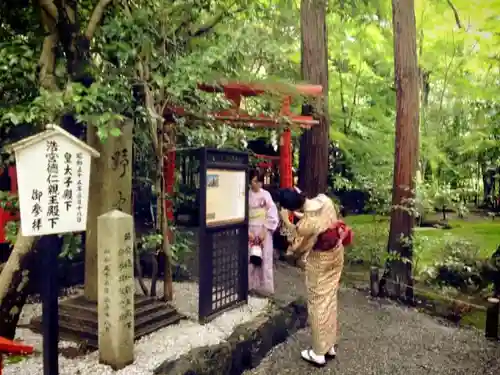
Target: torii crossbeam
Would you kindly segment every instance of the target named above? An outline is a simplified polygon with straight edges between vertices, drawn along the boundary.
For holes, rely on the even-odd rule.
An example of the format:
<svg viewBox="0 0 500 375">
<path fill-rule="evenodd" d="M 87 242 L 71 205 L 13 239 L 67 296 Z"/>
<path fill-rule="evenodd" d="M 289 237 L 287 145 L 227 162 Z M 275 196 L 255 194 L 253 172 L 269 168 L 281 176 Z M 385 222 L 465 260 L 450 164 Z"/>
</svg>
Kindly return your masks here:
<svg viewBox="0 0 500 375">
<path fill-rule="evenodd" d="M 225 82 L 213 85 L 199 84 L 197 88 L 205 92 L 218 93 L 223 93 L 226 99 L 232 103 L 231 108 L 219 112 L 207 114 L 207 118 L 237 126 L 276 128 L 285 122 L 289 124 L 283 131 L 280 137 L 279 148 L 279 171 L 281 188 L 288 188 L 293 186 L 292 169 L 292 147 L 290 126 L 296 126 L 307 129 L 319 123 L 311 116 L 293 114 L 291 110 L 292 97 L 297 95 L 318 97 L 324 93 L 321 85 L 311 85 L 303 84 L 299 85 L 256 83 Z M 252 116 L 241 107 L 242 98 L 259 96 L 267 93 L 278 94 L 282 99 L 280 112 L 274 116 L 262 115 Z M 165 153 L 164 170 L 165 190 L 168 195 L 174 194 L 175 172 L 175 150 L 170 150 Z M 183 108 L 169 108 L 170 113 L 180 116 L 190 116 Z M 173 219 L 172 201 L 166 199 L 165 207 L 169 220 Z"/>
</svg>

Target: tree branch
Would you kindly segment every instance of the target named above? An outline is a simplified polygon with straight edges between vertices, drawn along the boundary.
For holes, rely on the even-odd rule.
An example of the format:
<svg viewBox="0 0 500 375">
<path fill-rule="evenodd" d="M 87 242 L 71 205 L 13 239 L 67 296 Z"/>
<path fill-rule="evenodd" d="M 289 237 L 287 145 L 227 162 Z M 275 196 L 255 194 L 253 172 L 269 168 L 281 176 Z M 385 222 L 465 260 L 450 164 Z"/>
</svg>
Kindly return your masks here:
<svg viewBox="0 0 500 375">
<path fill-rule="evenodd" d="M 189 35 L 192 37 L 198 37 L 208 33 L 212 30 L 221 22 L 228 12 L 229 11 L 225 10 L 221 12 L 212 20 L 212 21 L 205 25 L 203 25 L 196 30 L 195 31 L 191 31 Z"/>
<path fill-rule="evenodd" d="M 39 81 L 40 87 L 50 90 L 56 90 L 58 89 L 54 73 L 55 71 L 55 67 L 56 59 L 54 51 L 57 41 L 57 34 L 52 34 L 45 37 L 43 44 L 42 50 L 39 61 Z"/>
<path fill-rule="evenodd" d="M 342 112 L 343 126 L 344 134 L 348 134 L 347 119 L 347 115 L 346 117 L 347 112 L 346 105 L 345 106 L 344 87 L 343 76 L 342 72 L 341 67 L 337 67 L 337 69 L 339 76 L 339 85 L 340 83 L 339 91 L 341 108 Z"/>
<path fill-rule="evenodd" d="M 206 24 L 201 26 L 194 31 L 191 31 L 189 34 L 190 37 L 198 37 L 207 34 L 213 30 L 224 18 L 230 14 L 233 14 L 241 12 L 245 10 L 245 8 L 240 8 L 233 12 L 231 12 L 232 5 L 226 9 L 222 11 L 213 18 L 210 22 Z"/>
<path fill-rule="evenodd" d="M 21 267 L 22 259 L 31 251 L 38 239 L 37 237 L 25 237 L 21 235 L 21 230 L 19 230 L 14 247 L 7 261 L 0 272 L 0 307 L 4 299 L 8 293 L 14 275 Z"/>
<path fill-rule="evenodd" d="M 39 0 L 39 4 L 42 11 L 46 13 L 47 16 L 50 16 L 55 22 L 58 18 L 58 11 L 56 6 L 53 2 L 52 0 Z"/>
<path fill-rule="evenodd" d="M 58 39 L 58 36 L 56 28 L 56 19 L 43 8 L 41 10 L 42 25 L 45 31 L 48 35 L 44 39 L 41 54 L 39 60 L 39 81 L 40 87 L 50 90 L 56 90 L 58 89 L 55 77 L 55 71 L 56 59 L 55 50 Z M 49 1 L 40 0 L 40 6 L 42 6 L 42 2 L 49 3 Z M 57 7 L 55 13 L 57 18 Z M 54 4 L 50 1 L 53 6 Z"/>
<path fill-rule="evenodd" d="M 447 0 L 448 5 L 449 5 L 452 10 L 454 14 L 456 24 L 459 29 L 463 29 L 463 26 L 460 19 L 457 8 L 454 5 L 451 0 Z"/>
<path fill-rule="evenodd" d="M 357 70 L 354 88 L 353 91 L 352 107 L 350 112 L 347 128 L 350 129 L 352 124 L 354 113 L 356 108 L 356 104 L 358 96 L 358 91 L 362 70 L 362 54 L 360 53 L 358 70 Z"/>
<path fill-rule="evenodd" d="M 104 13 L 107 7 L 111 4 L 112 0 L 99 0 L 98 4 L 95 7 L 90 18 L 85 35 L 88 40 L 92 39 L 98 26 L 101 22 L 103 18 Z"/>
</svg>

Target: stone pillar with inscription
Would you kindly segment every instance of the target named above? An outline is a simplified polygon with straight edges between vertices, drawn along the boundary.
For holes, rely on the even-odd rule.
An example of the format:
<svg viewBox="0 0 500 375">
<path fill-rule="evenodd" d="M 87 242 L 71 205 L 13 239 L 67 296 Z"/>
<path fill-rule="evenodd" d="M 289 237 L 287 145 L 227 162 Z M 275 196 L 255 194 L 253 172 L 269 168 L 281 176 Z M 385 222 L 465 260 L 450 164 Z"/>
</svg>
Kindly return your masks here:
<svg viewBox="0 0 500 375">
<path fill-rule="evenodd" d="M 132 216 L 116 209 L 98 217 L 98 231 L 97 235 L 98 249 L 98 340 L 100 362 L 109 365 L 115 370 L 128 366 L 134 361 L 134 297 L 135 287 L 134 280 L 133 257 L 134 225 Z"/>
<path fill-rule="evenodd" d="M 97 217 L 111 210 L 116 209 L 132 215 L 132 169 L 133 157 L 132 153 L 133 139 L 133 120 L 126 120 L 120 127 L 122 134 L 118 137 L 109 137 L 103 142 L 98 138 L 96 129 L 88 127 L 87 143 L 100 152 L 101 157 L 93 160 L 91 165 L 89 201 L 85 251 L 85 286 L 84 291 L 86 299 L 97 302 Z"/>
</svg>

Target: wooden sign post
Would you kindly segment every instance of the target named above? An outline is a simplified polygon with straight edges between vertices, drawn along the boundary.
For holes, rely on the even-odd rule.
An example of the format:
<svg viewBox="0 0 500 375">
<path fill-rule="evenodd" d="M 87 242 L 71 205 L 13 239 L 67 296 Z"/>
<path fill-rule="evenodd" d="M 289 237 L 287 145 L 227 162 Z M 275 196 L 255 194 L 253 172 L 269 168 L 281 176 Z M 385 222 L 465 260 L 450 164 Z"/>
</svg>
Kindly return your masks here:
<svg viewBox="0 0 500 375">
<path fill-rule="evenodd" d="M 87 212 L 89 193 L 90 166 L 92 157 L 100 157 L 98 152 L 63 129 L 55 125 L 48 125 L 45 131 L 22 140 L 8 147 L 15 152 L 21 224 L 21 232 L 23 236 L 38 236 L 85 231 L 87 223 Z M 59 336 L 58 313 L 58 249 L 48 245 L 43 251 L 44 283 L 42 298 L 42 307 L 44 375 L 58 375 L 58 342 Z"/>
</svg>

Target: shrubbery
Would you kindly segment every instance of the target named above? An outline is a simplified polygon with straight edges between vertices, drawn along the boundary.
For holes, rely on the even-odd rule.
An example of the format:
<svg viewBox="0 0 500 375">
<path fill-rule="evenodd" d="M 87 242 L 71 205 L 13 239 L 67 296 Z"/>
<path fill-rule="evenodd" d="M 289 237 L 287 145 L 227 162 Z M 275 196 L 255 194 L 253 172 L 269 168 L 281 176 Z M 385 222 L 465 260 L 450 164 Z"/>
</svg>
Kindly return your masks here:
<svg viewBox="0 0 500 375">
<path fill-rule="evenodd" d="M 490 288 L 492 283 L 500 278 L 500 265 L 493 260 L 482 257 L 479 247 L 473 243 L 447 234 L 439 237 L 431 236 L 416 236 L 414 243 L 413 266 L 415 278 L 422 283 L 443 288 L 454 288 L 465 293 L 476 293 Z M 374 218 L 374 222 L 355 226 L 355 239 L 353 245 L 346 252 L 347 263 L 383 267 L 387 258 L 388 221 Z"/>
<path fill-rule="evenodd" d="M 386 221 L 381 221 L 374 216 L 374 224 L 369 224 L 357 226 L 354 229 L 354 240 L 353 244 L 346 252 L 346 258 L 349 263 L 354 264 L 363 264 L 377 266 L 383 266 L 385 262 L 386 256 L 387 241 L 389 232 L 389 228 Z"/>
</svg>

